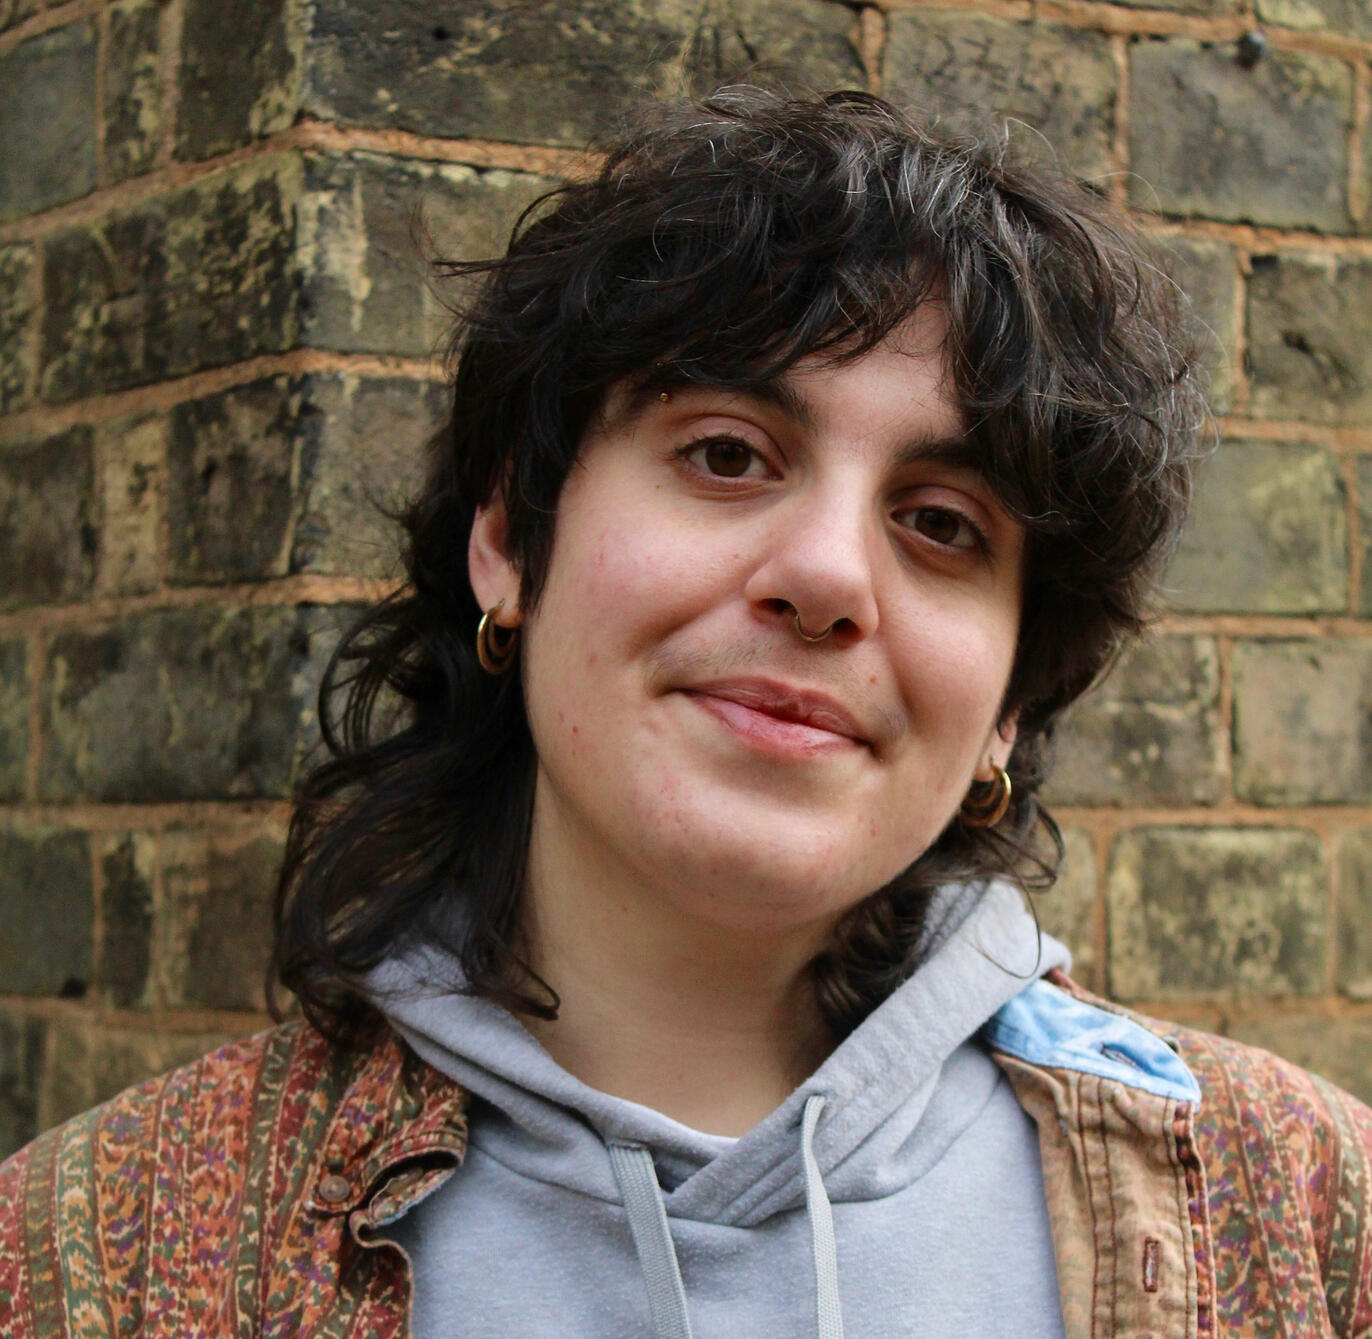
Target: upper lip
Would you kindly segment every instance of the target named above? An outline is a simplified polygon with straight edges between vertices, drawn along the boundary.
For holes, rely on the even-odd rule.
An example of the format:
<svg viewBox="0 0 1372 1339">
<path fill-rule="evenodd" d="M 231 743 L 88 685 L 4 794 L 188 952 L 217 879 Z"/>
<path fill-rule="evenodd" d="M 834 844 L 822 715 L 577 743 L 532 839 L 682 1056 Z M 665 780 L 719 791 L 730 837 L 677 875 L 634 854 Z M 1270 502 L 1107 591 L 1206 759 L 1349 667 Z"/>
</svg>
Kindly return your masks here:
<svg viewBox="0 0 1372 1339">
<path fill-rule="evenodd" d="M 686 691 L 727 700 L 774 717 L 849 737 L 861 743 L 870 743 L 869 734 L 849 710 L 832 697 L 822 692 L 765 679 L 750 677 L 722 680 L 690 686 Z"/>
</svg>

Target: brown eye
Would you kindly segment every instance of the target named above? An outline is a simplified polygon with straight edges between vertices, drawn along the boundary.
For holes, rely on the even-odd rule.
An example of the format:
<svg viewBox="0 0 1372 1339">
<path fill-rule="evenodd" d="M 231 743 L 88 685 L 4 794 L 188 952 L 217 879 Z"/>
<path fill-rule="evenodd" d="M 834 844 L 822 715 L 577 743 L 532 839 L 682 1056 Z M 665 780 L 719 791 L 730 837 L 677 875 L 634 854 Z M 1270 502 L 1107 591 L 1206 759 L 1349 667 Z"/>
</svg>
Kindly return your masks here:
<svg viewBox="0 0 1372 1339">
<path fill-rule="evenodd" d="M 753 451 L 741 442 L 732 442 L 728 439 L 717 442 L 708 442 L 704 450 L 705 466 L 712 475 L 721 475 L 726 479 L 736 479 L 748 472 L 748 467 L 753 461 Z"/>
<path fill-rule="evenodd" d="M 743 476 L 752 464 L 755 454 L 751 448 L 737 441 L 720 439 L 704 444 L 701 454 L 704 467 L 711 473 L 722 477 L 735 478 Z"/>
<path fill-rule="evenodd" d="M 920 507 L 909 513 L 909 527 L 937 544 L 955 548 L 970 548 L 976 545 L 977 537 L 973 527 L 963 516 L 952 510 L 936 507 Z"/>
</svg>

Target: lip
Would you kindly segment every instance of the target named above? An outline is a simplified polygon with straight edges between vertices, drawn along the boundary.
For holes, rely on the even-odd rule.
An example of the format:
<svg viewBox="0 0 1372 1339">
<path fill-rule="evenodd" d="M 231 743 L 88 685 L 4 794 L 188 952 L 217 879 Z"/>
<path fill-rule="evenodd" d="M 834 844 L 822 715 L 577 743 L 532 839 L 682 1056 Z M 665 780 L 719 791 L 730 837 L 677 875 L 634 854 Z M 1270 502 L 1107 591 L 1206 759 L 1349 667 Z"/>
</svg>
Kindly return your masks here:
<svg viewBox="0 0 1372 1339">
<path fill-rule="evenodd" d="M 782 752 L 808 754 L 832 749 L 869 745 L 870 741 L 853 715 L 841 704 L 826 694 L 766 679 L 750 678 L 726 680 L 691 686 L 681 691 L 750 742 Z"/>
</svg>

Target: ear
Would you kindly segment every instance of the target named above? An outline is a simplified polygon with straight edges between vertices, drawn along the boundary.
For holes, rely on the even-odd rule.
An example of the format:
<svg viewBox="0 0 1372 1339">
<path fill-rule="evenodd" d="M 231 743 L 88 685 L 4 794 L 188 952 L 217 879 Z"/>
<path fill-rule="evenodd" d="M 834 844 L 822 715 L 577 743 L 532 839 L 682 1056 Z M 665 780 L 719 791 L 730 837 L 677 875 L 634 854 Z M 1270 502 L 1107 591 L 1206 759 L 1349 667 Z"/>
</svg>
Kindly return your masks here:
<svg viewBox="0 0 1372 1339">
<path fill-rule="evenodd" d="M 499 622 L 504 627 L 518 626 L 521 616 L 518 604 L 520 586 L 520 574 L 508 555 L 508 532 L 506 512 L 502 501 L 494 496 L 491 501 L 477 510 L 469 541 L 469 576 L 473 592 L 481 609 L 488 610 L 503 600 L 504 605 Z"/>
<path fill-rule="evenodd" d="M 1005 769 L 1014 746 L 1017 736 L 1018 713 L 1012 713 L 997 724 L 992 731 L 988 739 L 986 748 L 975 774 L 975 780 L 988 782 L 995 778 L 990 764 Z"/>
</svg>

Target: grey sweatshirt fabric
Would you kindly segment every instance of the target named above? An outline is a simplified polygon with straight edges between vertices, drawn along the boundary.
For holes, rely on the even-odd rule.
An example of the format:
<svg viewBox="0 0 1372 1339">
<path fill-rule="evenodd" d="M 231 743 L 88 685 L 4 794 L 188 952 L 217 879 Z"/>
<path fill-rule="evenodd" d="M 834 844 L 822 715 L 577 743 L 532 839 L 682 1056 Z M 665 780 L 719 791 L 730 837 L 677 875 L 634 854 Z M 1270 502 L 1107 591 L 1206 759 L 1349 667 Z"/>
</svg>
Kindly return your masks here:
<svg viewBox="0 0 1372 1339">
<path fill-rule="evenodd" d="M 423 954 L 385 964 L 369 978 L 373 998 L 416 1053 L 475 1095 L 465 1166 L 387 1230 L 410 1256 L 415 1276 L 415 1339 L 596 1335 L 692 1334 L 698 1339 L 831 1334 L 862 1336 L 1060 1336 L 1063 1329 L 1035 1129 L 976 1033 L 991 1016 L 1039 974 L 1069 962 L 1065 948 L 1037 932 L 1015 889 L 994 885 L 950 890 L 935 906 L 925 958 L 917 972 L 880 1007 L 777 1109 L 737 1141 L 694 1131 L 646 1107 L 593 1090 L 559 1067 L 516 1019 L 501 1007 L 429 984 L 453 979 Z M 652 1186 L 628 1192 L 622 1179 L 630 1162 L 655 1173 L 667 1238 L 642 1252 Z M 831 1214 L 831 1264 L 823 1263 L 822 1218 Z M 824 1320 L 826 1277 L 842 1320 Z M 682 1310 L 673 1320 L 670 1276 L 677 1267 Z M 637 1228 L 626 1211 L 626 1196 L 637 1196 Z M 642 1151 L 617 1160 L 610 1148 Z"/>
</svg>

